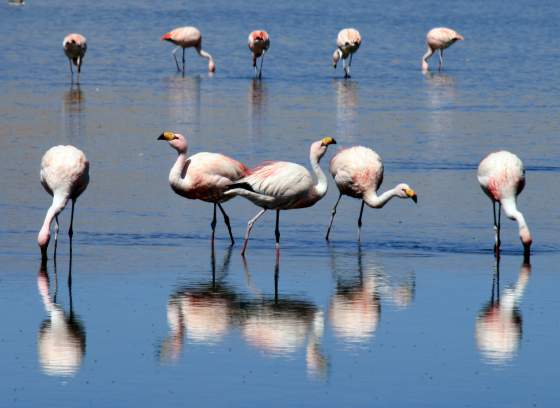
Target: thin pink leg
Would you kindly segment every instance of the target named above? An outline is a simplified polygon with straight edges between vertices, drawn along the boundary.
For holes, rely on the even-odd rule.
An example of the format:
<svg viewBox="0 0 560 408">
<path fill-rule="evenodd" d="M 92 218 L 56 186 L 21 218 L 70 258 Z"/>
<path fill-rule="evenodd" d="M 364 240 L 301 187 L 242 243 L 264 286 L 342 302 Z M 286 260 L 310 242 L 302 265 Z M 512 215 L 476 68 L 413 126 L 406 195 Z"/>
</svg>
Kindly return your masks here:
<svg viewBox="0 0 560 408">
<path fill-rule="evenodd" d="M 245 234 L 243 247 L 241 253 L 242 256 L 244 256 L 248 244 L 249 236 L 250 234 L 254 224 L 266 211 L 266 209 L 262 209 L 255 217 L 251 219 L 248 223 L 247 229 Z"/>
</svg>

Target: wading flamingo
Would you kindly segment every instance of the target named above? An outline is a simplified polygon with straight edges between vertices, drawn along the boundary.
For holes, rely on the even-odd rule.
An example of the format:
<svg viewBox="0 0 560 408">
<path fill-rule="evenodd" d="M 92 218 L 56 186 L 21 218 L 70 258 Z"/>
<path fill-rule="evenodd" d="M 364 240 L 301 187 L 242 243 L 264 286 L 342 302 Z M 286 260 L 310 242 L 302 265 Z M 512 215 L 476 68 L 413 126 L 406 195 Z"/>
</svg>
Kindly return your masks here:
<svg viewBox="0 0 560 408">
<path fill-rule="evenodd" d="M 255 76 L 260 79 L 262 76 L 262 67 L 264 59 L 265 53 L 267 52 L 270 45 L 270 41 L 269 36 L 267 32 L 263 30 L 258 30 L 250 33 L 248 40 L 248 46 L 252 53 L 252 60 Z M 261 56 L 261 62 L 259 68 L 257 72 L 257 59 Z"/>
<path fill-rule="evenodd" d="M 241 195 L 251 201 L 256 205 L 263 208 L 257 215 L 248 222 L 244 243 L 241 253 L 243 256 L 248 245 L 249 236 L 255 222 L 268 210 L 276 210 L 276 225 L 275 234 L 277 255 L 278 255 L 280 235 L 279 228 L 279 214 L 281 210 L 304 208 L 312 206 L 327 193 L 327 178 L 319 166 L 319 162 L 326 152 L 329 145 L 337 143 L 332 137 L 326 137 L 311 144 L 310 153 L 310 160 L 313 171 L 317 178 L 317 183 L 314 183 L 313 177 L 306 168 L 296 163 L 280 161 L 267 161 L 249 170 L 247 176 L 239 180 L 230 186 L 225 194 L 227 196 Z"/>
<path fill-rule="evenodd" d="M 64 52 L 68 59 L 71 73 L 71 78 L 73 82 L 73 73 L 72 64 L 76 65 L 78 73 L 77 76 L 77 82 L 79 82 L 81 67 L 85 54 L 87 50 L 87 40 L 83 35 L 75 33 L 71 33 L 66 36 L 63 41 L 63 46 Z"/>
<path fill-rule="evenodd" d="M 333 59 L 333 67 L 336 69 L 338 61 L 342 58 L 343 60 L 343 66 L 345 74 L 345 78 L 350 78 L 350 69 L 353 54 L 357 51 L 361 44 L 362 40 L 359 32 L 352 28 L 347 28 L 339 31 L 337 38 L 337 47 L 333 54 L 332 61 Z"/>
<path fill-rule="evenodd" d="M 481 161 L 478 168 L 477 177 L 482 189 L 492 201 L 493 207 L 493 215 L 495 235 L 495 253 L 499 256 L 500 244 L 500 228 L 501 208 L 503 207 L 505 213 L 508 218 L 517 221 L 519 229 L 519 235 L 524 247 L 524 254 L 527 259 L 530 253 L 530 248 L 532 241 L 532 237 L 524 216 L 517 208 L 516 203 L 517 196 L 521 193 L 525 185 L 525 171 L 522 161 L 514 154 L 507 151 L 499 151 L 490 154 Z M 498 202 L 498 215 L 496 218 L 496 202 Z"/>
<path fill-rule="evenodd" d="M 247 168 L 241 163 L 229 157 L 217 153 L 201 152 L 187 158 L 187 150 L 188 146 L 186 138 L 182 135 L 177 133 L 166 131 L 159 136 L 158 140 L 168 141 L 171 147 L 178 152 L 178 157 L 169 174 L 169 182 L 175 193 L 189 199 L 197 199 L 214 204 L 213 217 L 211 224 L 212 232 L 212 243 L 214 243 L 216 220 L 216 205 L 221 210 L 233 246 L 234 242 L 229 219 L 221 203 L 234 197 L 230 195 L 226 196 L 224 193 L 228 186 L 245 175 Z"/>
<path fill-rule="evenodd" d="M 464 40 L 464 37 L 452 29 L 442 27 L 432 29 L 426 34 L 427 51 L 422 58 L 422 71 L 426 72 L 429 68 L 427 60 L 432 56 L 434 52 L 438 50 L 440 51 L 439 66 L 440 71 L 443 67 L 443 51 L 457 41 Z"/>
<path fill-rule="evenodd" d="M 161 40 L 168 41 L 178 46 L 171 52 L 174 58 L 179 72 L 185 73 L 185 49 L 188 48 L 194 47 L 198 54 L 202 57 L 208 60 L 208 71 L 212 73 L 216 71 L 216 66 L 211 55 L 202 49 L 201 45 L 202 39 L 201 33 L 197 28 L 189 26 L 176 28 L 162 36 Z M 176 54 L 179 48 L 182 48 L 182 71 L 179 65 Z"/>
<path fill-rule="evenodd" d="M 53 201 L 46 214 L 43 225 L 38 234 L 38 242 L 42 255 L 43 260 L 47 258 L 47 250 L 50 239 L 50 225 L 55 218 L 55 254 L 59 228 L 58 215 L 65 207 L 70 198 L 72 201 L 72 205 L 70 226 L 68 232 L 71 242 L 73 234 L 73 224 L 74 208 L 76 200 L 86 188 L 89 182 L 89 162 L 83 152 L 75 147 L 70 145 L 59 145 L 49 149 L 42 158 L 40 175 L 41 179 L 41 183 L 47 192 L 53 197 Z"/>
<path fill-rule="evenodd" d="M 362 201 L 358 222 L 358 240 L 360 240 L 360 234 L 361 230 L 363 209 L 365 204 L 372 208 L 382 208 L 392 197 L 397 197 L 405 199 L 410 198 L 416 203 L 417 201 L 417 194 L 406 184 L 402 183 L 378 196 L 377 191 L 383 180 L 383 164 L 381 158 L 377 153 L 370 149 L 362 146 L 354 146 L 339 151 L 331 160 L 330 165 L 330 171 L 339 190 L 339 196 L 333 208 L 330 223 L 326 235 L 326 240 L 329 240 L 329 236 L 338 204 L 343 195 L 361 199 Z"/>
</svg>

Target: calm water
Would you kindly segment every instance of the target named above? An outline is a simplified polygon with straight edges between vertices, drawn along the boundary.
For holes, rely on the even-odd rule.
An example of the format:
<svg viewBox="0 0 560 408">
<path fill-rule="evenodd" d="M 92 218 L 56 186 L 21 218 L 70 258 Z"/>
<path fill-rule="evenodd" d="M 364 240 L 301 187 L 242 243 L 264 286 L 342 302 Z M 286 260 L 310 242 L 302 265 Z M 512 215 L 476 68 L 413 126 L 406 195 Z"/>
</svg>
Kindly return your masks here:
<svg viewBox="0 0 560 408">
<path fill-rule="evenodd" d="M 24 7 L 0 5 L 0 309 L 0 407 L 72 406 L 337 406 L 556 406 L 560 397 L 558 386 L 560 219 L 558 210 L 560 82 L 558 28 L 560 7 L 556 1 L 519 1 L 505 7 L 501 1 L 441 2 L 432 1 L 376 2 L 272 2 L 268 4 L 238 1 L 188 2 L 108 1 L 28 1 Z M 361 246 L 355 241 L 359 201 L 346 198 L 340 204 L 330 246 L 322 239 L 337 192 L 332 182 L 326 197 L 311 209 L 282 213 L 282 255 L 277 266 L 274 255 L 274 217 L 269 213 L 255 226 L 246 264 L 238 254 L 246 221 L 258 210 L 242 198 L 226 203 L 238 243 L 232 250 L 220 219 L 214 254 L 209 245 L 211 206 L 178 198 L 167 185 L 167 174 L 177 154 L 156 138 L 163 129 L 186 133 L 193 151 L 221 151 L 251 165 L 270 158 L 307 163 L 309 143 L 330 134 L 342 145 L 362 144 L 373 147 L 385 159 L 384 189 L 406 181 L 419 193 L 419 203 L 395 200 L 381 210 L 365 209 Z M 35 237 L 51 200 L 39 184 L 39 159 L 50 146 L 67 142 L 83 148 L 91 162 L 91 183 L 77 205 L 72 263 L 66 234 L 61 235 L 58 257 L 42 268 Z M 503 221 L 504 255 L 498 268 L 492 254 L 491 204 L 479 189 L 474 170 L 484 154 L 501 147 L 517 153 L 527 166 L 527 187 L 518 200 L 535 236 L 531 266 L 523 264 L 515 223 Z M 187 77 L 175 74 L 170 45 L 159 42 L 159 36 L 175 26 L 196 24 L 203 33 L 203 47 L 214 56 L 219 69 L 211 78 L 206 72 L 206 62 L 189 50 Z M 447 51 L 445 73 L 423 76 L 419 70 L 425 31 L 440 24 L 454 27 L 467 38 Z M 353 61 L 353 79 L 345 81 L 329 66 L 337 31 L 349 25 L 359 29 L 365 41 Z M 71 86 L 61 43 L 65 33 L 81 31 L 89 40 L 80 87 Z M 254 82 L 245 40 L 250 30 L 267 28 L 273 43 L 264 65 L 264 80 Z M 61 218 L 63 231 L 68 228 L 69 210 Z M 66 281 L 72 268 L 71 293 Z"/>
</svg>

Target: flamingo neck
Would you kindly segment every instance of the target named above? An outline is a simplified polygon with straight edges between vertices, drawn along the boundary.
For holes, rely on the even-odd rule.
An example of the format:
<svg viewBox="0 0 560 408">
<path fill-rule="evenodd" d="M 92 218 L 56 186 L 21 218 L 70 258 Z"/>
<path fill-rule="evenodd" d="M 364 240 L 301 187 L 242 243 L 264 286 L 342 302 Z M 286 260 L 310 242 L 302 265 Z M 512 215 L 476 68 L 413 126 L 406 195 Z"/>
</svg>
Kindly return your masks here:
<svg viewBox="0 0 560 408">
<path fill-rule="evenodd" d="M 428 47 L 427 51 L 422 58 L 422 69 L 423 71 L 427 71 L 429 67 L 427 61 L 432 55 L 433 54 L 433 50 L 429 47 Z"/>
<path fill-rule="evenodd" d="M 517 209 L 515 197 L 508 197 L 510 198 L 505 198 L 500 201 L 506 215 L 509 218 L 517 221 L 519 229 L 519 233 L 522 243 L 527 247 L 531 245 L 532 241 L 531 233 L 524 217 L 522 213 Z"/>
<path fill-rule="evenodd" d="M 320 166 L 319 163 L 320 158 L 315 154 L 311 153 L 310 156 L 310 160 L 313 171 L 317 178 L 317 182 L 314 187 L 315 193 L 318 199 L 322 198 L 326 194 L 328 185 L 327 178 Z"/>
<path fill-rule="evenodd" d="M 215 65 L 214 61 L 211 55 L 205 51 L 201 48 L 196 48 L 198 55 L 208 60 L 208 63 L 209 67 Z"/>
<path fill-rule="evenodd" d="M 374 208 L 381 208 L 390 200 L 394 197 L 397 196 L 396 192 L 396 188 L 388 190 L 383 193 L 379 196 L 378 196 L 376 191 L 371 190 L 365 194 L 363 198 L 365 202 L 369 207 Z"/>
<path fill-rule="evenodd" d="M 171 169 L 169 175 L 169 182 L 172 188 L 174 189 L 178 187 L 184 187 L 185 183 L 188 183 L 187 170 L 187 154 L 186 150 L 182 152 L 179 152 L 178 157 L 175 163 Z"/>
<path fill-rule="evenodd" d="M 46 251 L 50 238 L 50 229 L 53 219 L 63 210 L 69 198 L 65 195 L 59 195 L 55 194 L 53 197 L 53 201 L 51 205 L 47 211 L 43 224 L 38 234 L 38 243 L 42 250 Z"/>
</svg>

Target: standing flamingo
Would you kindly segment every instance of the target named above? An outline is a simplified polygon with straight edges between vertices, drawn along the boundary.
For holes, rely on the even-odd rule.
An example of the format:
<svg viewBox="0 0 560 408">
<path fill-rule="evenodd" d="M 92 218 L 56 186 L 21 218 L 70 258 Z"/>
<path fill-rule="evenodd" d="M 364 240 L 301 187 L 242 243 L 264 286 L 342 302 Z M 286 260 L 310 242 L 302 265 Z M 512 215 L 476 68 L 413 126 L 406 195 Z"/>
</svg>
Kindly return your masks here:
<svg viewBox="0 0 560 408">
<path fill-rule="evenodd" d="M 267 52 L 270 45 L 270 41 L 269 36 L 267 32 L 263 30 L 257 30 L 250 33 L 248 39 L 248 46 L 252 53 L 252 60 L 255 76 L 260 79 L 262 76 L 262 66 L 264 59 L 265 53 Z M 257 72 L 257 58 L 261 57 L 261 63 L 259 68 Z"/>
<path fill-rule="evenodd" d="M 171 52 L 174 58 L 179 72 L 185 73 L 185 49 L 187 48 L 194 47 L 199 55 L 200 56 L 208 60 L 208 71 L 212 73 L 216 71 L 216 66 L 211 55 L 202 49 L 201 45 L 202 39 L 201 33 L 197 28 L 189 26 L 176 28 L 162 36 L 161 40 L 168 41 L 178 46 Z M 182 56 L 182 70 L 180 69 L 176 54 L 179 48 L 182 48 L 183 53 Z"/>
<path fill-rule="evenodd" d="M 310 145 L 310 161 L 317 180 L 315 184 L 312 176 L 306 168 L 296 163 L 280 161 L 272 161 L 264 162 L 254 168 L 249 170 L 247 176 L 228 187 L 225 196 L 241 195 L 264 209 L 248 222 L 243 248 L 240 254 L 244 255 L 246 250 L 250 233 L 255 222 L 268 210 L 276 210 L 276 226 L 275 233 L 277 254 L 278 256 L 280 234 L 279 229 L 279 214 L 281 210 L 304 208 L 312 206 L 327 193 L 327 178 L 319 166 L 319 162 L 326 152 L 329 145 L 337 143 L 332 137 L 326 137 Z"/>
<path fill-rule="evenodd" d="M 500 219 L 502 206 L 507 217 L 517 221 L 519 229 L 520 238 L 523 244 L 525 257 L 528 258 L 532 241 L 532 237 L 529 228 L 523 215 L 517 208 L 516 203 L 517 196 L 521 193 L 525 185 L 525 171 L 522 161 L 514 154 L 507 151 L 500 151 L 489 154 L 481 161 L 478 168 L 477 177 L 481 188 L 492 201 L 493 205 L 493 213 L 495 236 L 495 253 L 499 256 L 500 244 Z M 496 221 L 496 202 L 498 202 L 498 216 Z"/>
<path fill-rule="evenodd" d="M 338 204 L 343 195 L 361 199 L 362 201 L 358 222 L 358 240 L 360 240 L 360 234 L 361 230 L 363 209 L 365 204 L 372 208 L 382 208 L 392 197 L 397 197 L 405 199 L 410 197 L 416 204 L 417 200 L 417 194 L 406 184 L 402 183 L 378 196 L 377 191 L 383 180 L 383 164 L 379 155 L 374 151 L 368 148 L 361 146 L 354 146 L 340 151 L 331 159 L 330 166 L 330 171 L 339 190 L 339 196 L 333 208 L 330 223 L 326 235 L 326 240 L 329 240 L 329 236 Z"/>
<path fill-rule="evenodd" d="M 464 37 L 452 29 L 442 27 L 432 29 L 426 34 L 427 51 L 422 58 L 422 71 L 424 72 L 428 71 L 428 59 L 432 56 L 434 52 L 438 50 L 440 51 L 439 66 L 440 71 L 443 67 L 443 51 L 457 41 L 464 40 Z"/>
<path fill-rule="evenodd" d="M 38 234 L 38 243 L 41 250 L 43 260 L 47 259 L 47 249 L 50 239 L 50 225 L 55 218 L 55 252 L 59 229 L 58 215 L 65 207 L 70 198 L 72 201 L 72 206 L 70 226 L 68 232 L 71 242 L 73 235 L 73 220 L 75 203 L 78 198 L 86 188 L 89 182 L 89 162 L 83 152 L 75 147 L 70 145 L 61 145 L 50 148 L 44 155 L 41 162 L 41 183 L 47 192 L 53 197 L 53 201 L 46 214 L 43 225 Z"/>
<path fill-rule="evenodd" d="M 245 175 L 247 168 L 241 163 L 229 157 L 217 153 L 201 152 L 187 158 L 187 151 L 188 145 L 184 136 L 180 134 L 171 132 L 163 132 L 157 139 L 168 141 L 171 147 L 178 152 L 178 157 L 169 174 L 169 182 L 172 188 L 177 194 L 190 199 L 197 199 L 214 204 L 212 224 L 212 243 L 214 243 L 216 220 L 216 205 L 221 210 L 233 246 L 234 242 L 229 219 L 221 204 L 234 196 L 223 195 L 229 185 Z"/>
<path fill-rule="evenodd" d="M 64 52 L 68 59 L 70 68 L 72 81 L 73 81 L 73 74 L 72 63 L 77 66 L 78 76 L 77 80 L 78 84 L 81 70 L 81 66 L 83 62 L 84 57 L 87 50 L 87 40 L 83 35 L 75 33 L 71 33 L 66 36 L 63 41 L 63 46 Z"/>
<path fill-rule="evenodd" d="M 357 51 L 360 46 L 362 41 L 360 33 L 356 30 L 352 28 L 347 28 L 339 31 L 337 38 L 337 47 L 333 54 L 333 67 L 336 69 L 338 61 L 342 58 L 343 60 L 343 66 L 345 74 L 345 78 L 350 78 L 350 69 L 353 54 Z M 347 64 L 348 57 L 349 59 Z"/>
</svg>

